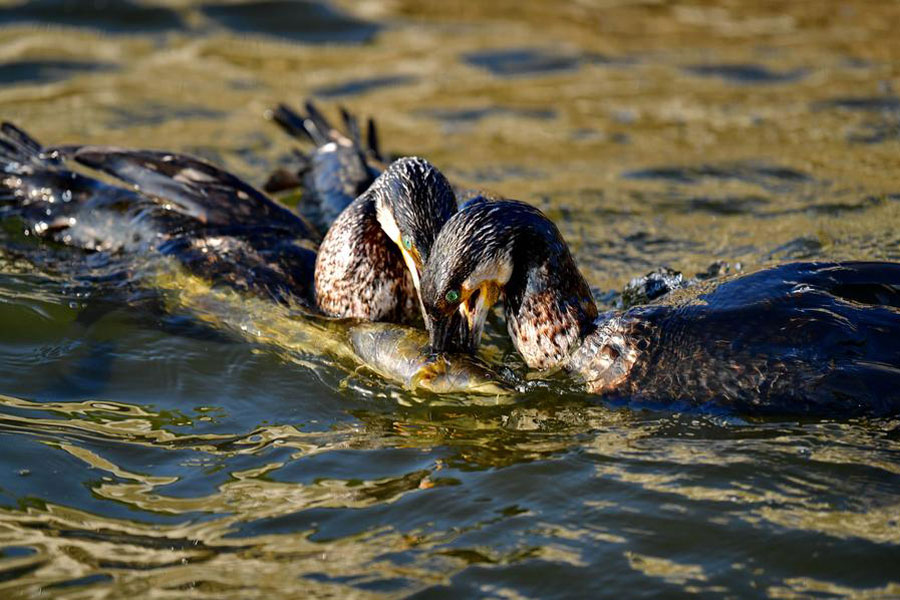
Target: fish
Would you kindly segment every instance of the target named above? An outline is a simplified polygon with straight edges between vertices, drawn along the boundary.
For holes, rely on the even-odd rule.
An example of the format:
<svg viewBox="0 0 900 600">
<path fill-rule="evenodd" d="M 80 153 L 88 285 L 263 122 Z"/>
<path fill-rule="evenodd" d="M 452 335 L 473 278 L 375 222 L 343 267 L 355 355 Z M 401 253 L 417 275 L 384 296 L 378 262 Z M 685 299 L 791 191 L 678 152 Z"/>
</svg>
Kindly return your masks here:
<svg viewBox="0 0 900 600">
<path fill-rule="evenodd" d="M 495 396 L 498 401 L 508 400 L 515 392 L 514 385 L 489 366 L 472 356 L 459 354 L 446 354 L 434 355 L 430 353 L 427 335 L 424 331 L 399 325 L 384 323 L 361 323 L 351 327 L 349 333 L 350 342 L 360 362 L 383 378 L 400 383 L 409 390 L 422 390 L 437 394 L 463 393 L 484 396 Z"/>
<path fill-rule="evenodd" d="M 517 390 L 516 383 L 475 357 L 461 354 L 430 355 L 427 332 L 415 328 L 383 322 L 362 322 L 344 319 L 333 319 L 309 314 L 296 307 L 276 305 L 264 299 L 249 296 L 223 286 L 215 286 L 189 273 L 176 262 L 170 260 L 157 266 L 151 287 L 163 291 L 170 311 L 177 314 L 187 312 L 204 322 L 255 343 L 263 343 L 284 352 L 286 358 L 305 364 L 307 358 L 328 356 L 333 367 L 346 368 L 351 375 L 355 368 L 363 367 L 390 381 L 400 384 L 408 391 L 477 396 L 481 405 L 487 397 L 501 403 L 510 402 Z"/>
</svg>

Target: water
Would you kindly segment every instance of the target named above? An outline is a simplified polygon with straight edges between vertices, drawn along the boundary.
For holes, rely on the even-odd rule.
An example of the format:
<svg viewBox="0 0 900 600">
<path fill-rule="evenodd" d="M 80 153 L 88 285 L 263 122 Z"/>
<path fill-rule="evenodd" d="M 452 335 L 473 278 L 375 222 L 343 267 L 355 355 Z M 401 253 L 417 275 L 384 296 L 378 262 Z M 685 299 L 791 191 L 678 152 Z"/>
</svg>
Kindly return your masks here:
<svg viewBox="0 0 900 600">
<path fill-rule="evenodd" d="M 900 424 L 895 420 L 780 421 L 628 411 L 581 396 L 534 391 L 510 406 L 449 406 L 320 359 L 298 362 L 265 344 L 246 342 L 187 313 L 163 311 L 158 300 L 72 281 L 64 272 L 37 273 L 9 255 L 0 260 L 0 597 L 153 598 L 393 597 L 900 597 Z M 379 120 L 386 151 L 428 156 L 454 180 L 533 202 L 557 221 L 601 302 L 610 303 L 629 278 L 663 264 L 692 274 L 719 260 L 748 269 L 788 259 L 899 259 L 900 217 L 900 7 L 895 3 L 765 3 L 737 1 L 724 5 L 635 2 L 349 3 L 227 2 L 5 2 L 0 10 L 0 113 L 47 143 L 84 142 L 168 148 L 204 155 L 260 185 L 271 168 L 290 163 L 293 143 L 261 118 L 269 106 L 319 93 L 327 110 L 337 101 Z M 521 369 L 514 356 L 495 358 Z"/>
</svg>

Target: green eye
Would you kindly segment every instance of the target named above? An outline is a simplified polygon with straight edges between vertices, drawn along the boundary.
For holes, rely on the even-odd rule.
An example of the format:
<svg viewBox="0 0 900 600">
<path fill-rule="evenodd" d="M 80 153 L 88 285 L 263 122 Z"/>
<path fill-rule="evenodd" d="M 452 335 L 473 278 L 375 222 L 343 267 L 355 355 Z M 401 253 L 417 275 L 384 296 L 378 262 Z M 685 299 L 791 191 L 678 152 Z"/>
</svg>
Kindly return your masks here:
<svg viewBox="0 0 900 600">
<path fill-rule="evenodd" d="M 409 239 L 408 237 L 403 239 L 403 243 L 404 247 L 408 250 L 411 250 L 412 246 L 412 242 L 410 238 Z"/>
<path fill-rule="evenodd" d="M 459 298 L 459 294 L 456 290 L 451 290 L 446 293 L 445 297 L 447 301 L 452 303 L 457 301 Z"/>
</svg>

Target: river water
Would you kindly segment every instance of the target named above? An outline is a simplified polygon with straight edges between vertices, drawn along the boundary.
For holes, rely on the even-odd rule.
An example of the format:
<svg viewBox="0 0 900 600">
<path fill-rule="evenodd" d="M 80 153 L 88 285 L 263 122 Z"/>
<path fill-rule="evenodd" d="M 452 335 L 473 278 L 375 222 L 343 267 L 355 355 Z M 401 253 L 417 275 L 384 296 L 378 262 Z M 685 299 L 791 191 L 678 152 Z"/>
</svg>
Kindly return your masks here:
<svg viewBox="0 0 900 600">
<path fill-rule="evenodd" d="M 10 254 L 0 261 L 0 598 L 226 598 L 337 597 L 504 598 L 649 597 L 900 598 L 900 423 L 896 420 L 755 420 L 736 415 L 671 414 L 611 407 L 588 397 L 535 392 L 501 407 L 446 404 L 319 360 L 299 361 L 268 345 L 242 339 L 145 298 L 128 297 L 62 271 L 39 271 Z M 900 5 L 896 2 L 694 2 L 586 0 L 566 3 L 369 0 L 326 5 L 285 0 L 225 1 L 28 0 L 0 3 L 0 114 L 49 144 L 83 142 L 173 149 L 206 157 L 260 185 L 275 166 L 290 164 L 295 143 L 262 118 L 268 106 L 315 96 L 330 115 L 339 103 L 378 120 L 387 152 L 427 156 L 455 181 L 533 202 L 556 220 L 601 303 L 610 306 L 628 279 L 662 264 L 693 274 L 717 260 L 743 270 L 791 259 L 900 259 Z"/>
</svg>

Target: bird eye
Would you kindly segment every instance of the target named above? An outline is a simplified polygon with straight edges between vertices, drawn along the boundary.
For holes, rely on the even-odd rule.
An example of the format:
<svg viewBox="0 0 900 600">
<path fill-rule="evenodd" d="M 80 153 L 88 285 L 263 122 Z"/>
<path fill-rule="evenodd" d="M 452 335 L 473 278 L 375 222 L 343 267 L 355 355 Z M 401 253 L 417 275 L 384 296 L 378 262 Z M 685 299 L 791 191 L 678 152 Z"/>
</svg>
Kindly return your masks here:
<svg viewBox="0 0 900 600">
<path fill-rule="evenodd" d="M 403 243 L 404 247 L 408 250 L 411 250 L 412 246 L 412 240 L 408 237 L 407 237 L 403 239 Z"/>
<path fill-rule="evenodd" d="M 451 290 L 446 293 L 445 297 L 447 301 L 452 303 L 457 301 L 459 298 L 459 294 L 456 290 Z"/>
</svg>

